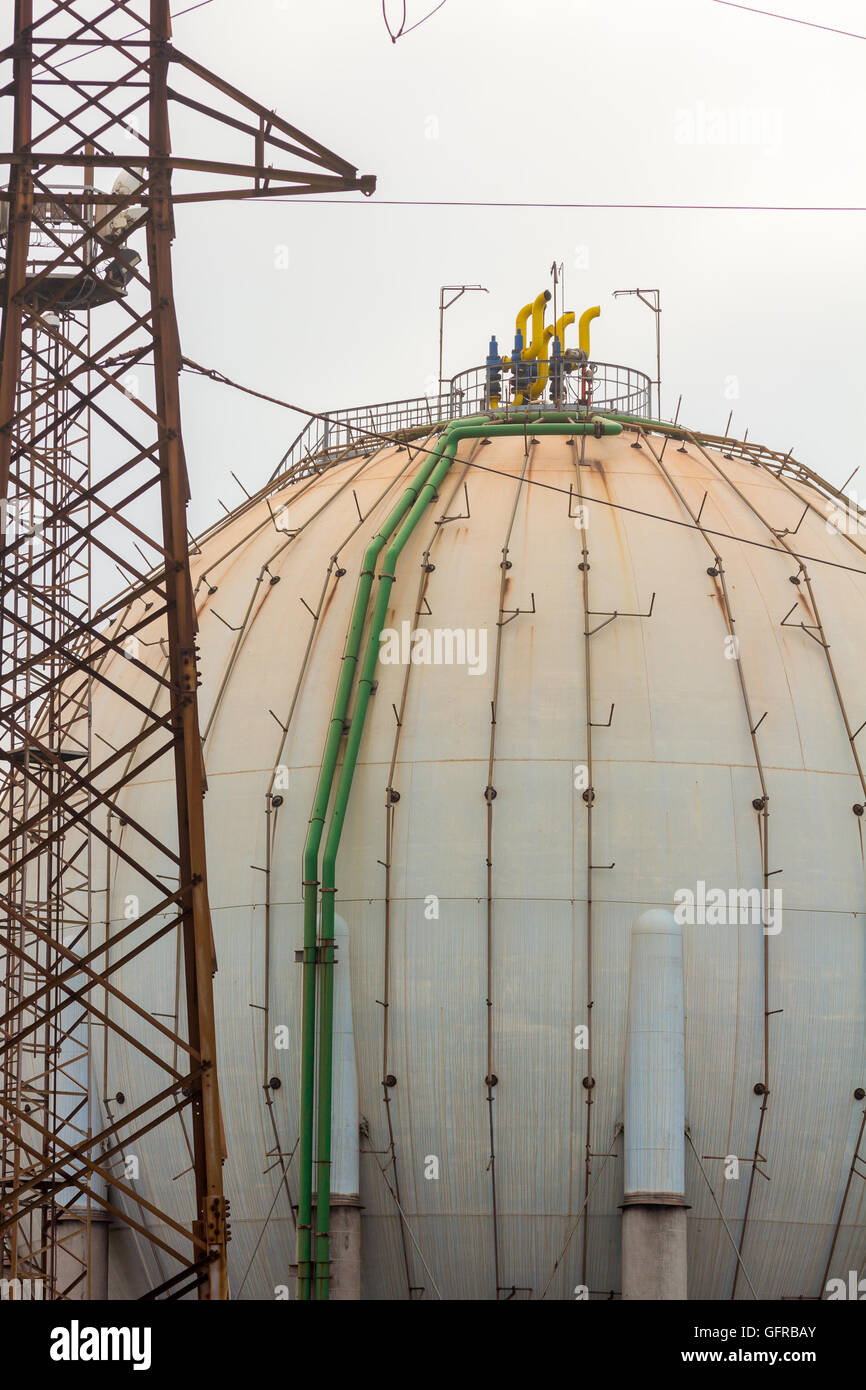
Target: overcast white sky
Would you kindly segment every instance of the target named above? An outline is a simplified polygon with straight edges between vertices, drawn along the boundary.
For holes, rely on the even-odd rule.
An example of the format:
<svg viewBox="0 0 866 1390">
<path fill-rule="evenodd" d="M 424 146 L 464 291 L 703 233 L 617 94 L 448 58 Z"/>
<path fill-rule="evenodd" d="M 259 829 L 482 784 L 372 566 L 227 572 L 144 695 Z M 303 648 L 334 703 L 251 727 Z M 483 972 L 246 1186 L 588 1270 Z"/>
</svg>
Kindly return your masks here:
<svg viewBox="0 0 866 1390">
<path fill-rule="evenodd" d="M 509 348 L 517 309 L 547 285 L 552 261 L 564 262 L 567 308 L 603 307 L 591 342 L 594 357 L 655 371 L 654 318 L 639 301 L 612 298 L 613 289 L 641 286 L 662 290 L 662 413 L 670 417 L 682 392 L 682 419 L 695 427 L 721 432 L 733 406 L 735 431 L 794 454 L 839 484 L 861 459 L 864 435 L 864 212 L 594 210 L 389 206 L 386 200 L 801 205 L 866 208 L 866 42 L 704 0 L 454 0 L 394 45 L 387 34 L 379 0 L 214 0 L 175 20 L 174 43 L 379 180 L 376 195 L 328 205 L 301 202 L 212 204 L 178 208 L 174 277 L 183 351 L 263 391 L 318 409 L 385 400 L 432 390 L 437 368 L 438 296 L 442 283 L 481 282 L 490 293 L 463 297 L 446 315 L 445 373 L 482 362 L 491 332 Z M 185 440 L 193 490 L 190 525 L 198 531 L 241 498 L 232 469 L 252 488 L 263 482 L 302 423 L 299 418 L 211 383 L 183 376 Z M 766 0 L 782 13 L 866 35 L 863 0 Z M 250 158 L 251 149 L 203 132 L 176 109 L 172 141 L 177 155 Z M 407 0 L 408 23 L 421 19 L 436 0 Z M 399 25 L 403 0 L 386 0 L 393 28 Z M 866 467 L 852 486 L 866 494 Z"/>
<path fill-rule="evenodd" d="M 510 345 L 516 309 L 546 285 L 552 260 L 564 261 L 567 307 L 603 306 L 592 343 L 594 356 L 654 371 L 653 318 L 640 302 L 611 298 L 613 289 L 638 285 L 662 289 L 662 412 L 671 415 L 682 392 L 682 417 L 695 426 L 722 431 L 730 408 L 741 433 L 794 453 L 838 484 L 860 461 L 864 428 L 864 213 L 376 207 L 386 199 L 865 206 L 866 43 L 703 0 L 450 0 L 423 26 L 392 45 L 377 0 L 213 1 L 176 21 L 175 42 L 378 179 L 378 194 L 353 206 L 245 204 L 180 210 L 175 264 L 182 343 L 188 355 L 266 391 L 317 409 L 424 393 L 436 373 L 439 286 L 480 281 L 491 293 L 464 297 L 446 316 L 446 373 L 480 362 L 491 331 Z M 239 496 L 230 467 L 252 484 L 263 481 L 297 427 L 294 418 L 211 384 L 185 380 L 185 431 L 194 487 L 194 524 L 215 516 L 211 483 L 230 506 Z M 864 4 L 848 0 L 779 0 L 779 12 L 866 34 Z M 421 18 L 434 0 L 408 0 L 409 22 Z M 401 0 L 388 0 L 392 28 L 400 25 Z M 274 268 L 279 246 L 288 247 L 288 270 Z M 176 124 L 175 151 L 186 153 L 181 123 Z"/>
</svg>

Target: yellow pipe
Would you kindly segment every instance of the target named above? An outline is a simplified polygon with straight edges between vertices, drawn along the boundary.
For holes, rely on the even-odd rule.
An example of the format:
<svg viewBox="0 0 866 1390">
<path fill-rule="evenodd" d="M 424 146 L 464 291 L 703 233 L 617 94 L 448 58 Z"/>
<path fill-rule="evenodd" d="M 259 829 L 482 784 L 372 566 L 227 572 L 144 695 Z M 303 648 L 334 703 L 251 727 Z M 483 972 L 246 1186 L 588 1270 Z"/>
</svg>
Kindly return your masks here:
<svg viewBox="0 0 866 1390">
<path fill-rule="evenodd" d="M 545 290 L 537 296 L 532 306 L 532 340 L 529 346 L 529 357 L 539 360 L 546 351 L 546 341 L 544 331 L 544 319 L 547 303 L 551 297 L 550 291 Z"/>
<path fill-rule="evenodd" d="M 530 389 L 530 399 L 534 400 L 543 394 L 547 383 L 548 373 L 548 365 L 546 359 L 539 363 L 538 374 Z"/>
<path fill-rule="evenodd" d="M 538 373 L 529 391 L 529 399 L 536 399 L 543 392 L 547 377 L 547 368 L 546 364 L 549 339 L 551 335 L 550 329 L 543 327 L 547 303 L 551 297 L 550 291 L 545 290 L 538 295 L 532 305 L 532 340 L 527 351 L 524 352 L 524 359 L 534 360 L 539 363 Z"/>
<path fill-rule="evenodd" d="M 554 333 L 553 325 L 548 325 L 543 332 L 543 355 L 539 358 L 538 375 L 530 390 L 530 398 L 534 400 L 542 395 L 546 387 L 549 374 L 548 357 L 548 345 Z"/>
<path fill-rule="evenodd" d="M 547 326 L 544 330 L 544 358 L 539 364 L 539 375 L 530 392 L 532 399 L 536 399 L 544 393 L 549 376 L 548 353 L 548 346 L 554 335 L 558 338 L 561 350 L 564 350 L 565 332 L 566 328 L 575 321 L 575 313 L 569 310 L 557 319 L 555 326 Z"/>
<path fill-rule="evenodd" d="M 575 321 L 575 315 L 573 311 L 568 311 L 560 316 L 556 322 L 555 329 L 555 335 L 559 339 L 561 350 L 565 348 L 565 329 Z"/>
<path fill-rule="evenodd" d="M 528 320 L 533 310 L 533 304 L 530 302 L 524 306 L 519 312 L 516 319 L 516 331 L 521 334 L 522 343 L 524 348 L 528 346 L 526 329 Z"/>
<path fill-rule="evenodd" d="M 538 360 L 542 364 L 546 363 L 548 342 L 553 329 L 543 327 L 546 305 L 551 297 L 550 291 L 545 290 L 538 295 L 533 302 L 524 305 L 517 315 L 516 328 L 521 334 L 524 346 L 521 355 L 521 360 L 526 361 Z M 543 391 L 547 376 L 546 366 L 542 365 L 539 370 L 539 374 L 529 391 L 529 399 L 534 399 Z M 532 315 L 532 340 L 527 344 L 526 335 L 528 321 Z M 515 396 L 515 404 L 519 405 L 524 403 L 524 392 L 517 392 Z"/>
<path fill-rule="evenodd" d="M 591 321 L 600 316 L 600 306 L 595 306 L 586 310 L 581 316 L 579 322 L 579 346 L 589 357 L 590 351 L 590 325 Z"/>
</svg>

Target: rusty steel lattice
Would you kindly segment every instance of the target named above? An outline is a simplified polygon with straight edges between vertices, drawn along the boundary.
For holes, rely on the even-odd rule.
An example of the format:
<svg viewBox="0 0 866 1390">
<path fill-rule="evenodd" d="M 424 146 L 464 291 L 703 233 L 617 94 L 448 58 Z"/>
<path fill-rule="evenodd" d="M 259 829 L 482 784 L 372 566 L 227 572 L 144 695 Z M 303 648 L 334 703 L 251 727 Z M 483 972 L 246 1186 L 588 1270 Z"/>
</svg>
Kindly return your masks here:
<svg viewBox="0 0 866 1390">
<path fill-rule="evenodd" d="M 228 1236 L 212 984 L 215 963 L 208 901 L 203 810 L 205 784 L 197 706 L 196 617 L 189 573 L 186 476 L 178 385 L 181 361 L 172 284 L 173 207 L 179 203 L 374 189 L 375 181 L 209 71 L 172 44 L 168 0 L 15 0 L 13 43 L 1 52 L 0 96 L 13 108 L 7 191 L 0 193 L 0 480 L 2 568 L 0 579 L 0 1278 L 39 1281 L 47 1298 L 98 1297 L 93 1252 L 110 1219 L 143 1239 L 156 1258 L 147 1296 L 228 1298 L 225 1249 Z M 126 1159 L 142 1137 L 167 1124 L 182 1127 L 191 1170 L 179 1183 L 186 1206 L 182 1220 L 151 1203 Z M 177 945 L 178 985 L 175 1013 L 166 1019 L 130 992 L 130 962 L 170 941 Z M 167 827 L 144 802 L 118 803 L 123 788 L 162 759 L 176 785 L 177 823 Z M 219 134 L 221 153 L 251 153 L 251 159 L 177 157 L 171 148 L 169 112 L 181 111 L 186 127 Z M 113 1095 L 110 1056 L 119 1043 L 146 1057 L 154 1083 L 150 1095 Z M 91 691 L 110 687 L 128 718 L 118 744 L 91 721 Z M 131 698 L 107 660 L 116 653 L 137 664 L 150 678 L 150 703 Z M 122 861 L 138 887 L 118 919 L 111 911 L 111 866 Z M 124 599 L 110 600 L 106 579 L 121 571 Z"/>
</svg>

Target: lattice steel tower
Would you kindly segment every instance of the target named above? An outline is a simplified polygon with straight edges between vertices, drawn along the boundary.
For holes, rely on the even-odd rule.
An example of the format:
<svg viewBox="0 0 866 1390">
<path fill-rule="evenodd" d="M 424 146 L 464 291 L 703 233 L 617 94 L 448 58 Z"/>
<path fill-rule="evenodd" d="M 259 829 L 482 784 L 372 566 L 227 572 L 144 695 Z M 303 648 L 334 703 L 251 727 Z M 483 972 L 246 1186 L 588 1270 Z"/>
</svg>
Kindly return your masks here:
<svg viewBox="0 0 866 1390">
<path fill-rule="evenodd" d="M 62 0 L 44 4 L 15 0 L 14 41 L 0 55 L 13 114 L 8 190 L 0 194 L 0 498 L 2 509 L 0 596 L 0 1278 L 40 1281 L 45 1297 L 104 1297 L 107 1217 L 146 1237 L 154 1254 L 150 1296 L 227 1298 L 223 1146 L 211 977 L 214 967 L 203 822 L 205 784 L 197 708 L 196 616 L 188 562 L 187 486 L 178 385 L 181 360 L 172 286 L 171 247 L 174 203 L 353 190 L 371 193 L 376 182 L 172 46 L 168 0 Z M 132 1163 L 137 1138 L 166 1125 L 181 1125 L 190 1167 L 179 1186 L 180 1215 L 152 1202 Z M 174 1015 L 159 1017 L 112 978 L 140 954 L 163 948 L 176 940 L 178 988 Z M 226 142 L 253 141 L 251 162 L 178 157 L 171 150 L 169 112 L 174 104 L 217 126 Z M 176 824 L 168 825 L 142 800 L 118 809 L 121 789 L 164 758 L 176 785 Z M 151 1063 L 152 1092 L 128 1105 L 110 1063 L 113 1036 L 133 1043 Z M 91 690 L 108 683 L 129 715 L 129 729 L 117 744 L 91 722 Z M 120 652 L 148 675 L 150 699 L 126 693 L 102 669 L 111 652 Z M 120 860 L 135 872 L 137 889 L 117 919 L 110 909 L 111 869 Z M 122 600 L 107 598 L 115 565 L 126 587 Z M 162 651 L 154 664 L 141 654 L 149 646 Z"/>
</svg>

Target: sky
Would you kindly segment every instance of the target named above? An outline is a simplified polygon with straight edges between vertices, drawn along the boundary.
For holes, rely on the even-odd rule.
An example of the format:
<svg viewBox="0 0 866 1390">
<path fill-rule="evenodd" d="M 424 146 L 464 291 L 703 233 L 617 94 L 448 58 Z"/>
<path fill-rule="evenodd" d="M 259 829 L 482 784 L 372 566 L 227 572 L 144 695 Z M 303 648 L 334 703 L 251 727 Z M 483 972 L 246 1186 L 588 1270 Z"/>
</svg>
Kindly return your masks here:
<svg viewBox="0 0 866 1390">
<path fill-rule="evenodd" d="M 567 307 L 602 306 L 593 330 L 592 355 L 655 373 L 654 315 L 636 299 L 611 297 L 615 288 L 659 288 L 662 307 L 662 414 L 671 417 L 682 394 L 681 420 L 721 433 L 733 408 L 732 432 L 787 450 L 838 485 L 860 461 L 864 429 L 864 213 L 389 206 L 387 200 L 579 203 L 660 203 L 866 207 L 866 42 L 704 0 L 532 0 L 450 0 L 418 28 L 392 43 L 377 0 L 214 1 L 176 21 L 174 42 L 379 180 L 376 195 L 332 204 L 238 204 L 178 210 L 175 272 L 182 345 L 187 355 L 260 390 L 317 410 L 413 395 L 436 389 L 439 286 L 480 282 L 490 293 L 467 294 L 445 314 L 445 374 L 482 362 L 491 332 L 510 346 L 517 309 L 550 283 L 551 263 L 563 263 Z M 298 418 L 206 381 L 184 378 L 185 432 L 197 524 L 215 518 L 213 487 L 228 506 L 241 498 L 231 468 L 250 486 L 263 482 L 300 425 Z M 866 35 L 864 6 L 847 0 L 779 0 L 780 13 Z M 423 18 L 434 0 L 407 0 L 408 24 Z M 390 27 L 400 27 L 401 0 L 387 0 Z M 182 122 L 175 124 L 174 150 L 184 150 Z"/>
<path fill-rule="evenodd" d="M 374 197 L 192 205 L 177 208 L 174 274 L 182 352 L 258 390 L 318 411 L 435 391 L 440 285 L 480 282 L 490 292 L 464 295 L 445 315 L 445 375 L 482 362 L 492 333 L 509 349 L 518 308 L 550 284 L 551 263 L 563 264 L 566 308 L 602 307 L 592 337 L 592 356 L 655 373 L 655 326 L 651 310 L 633 298 L 612 298 L 616 288 L 658 288 L 661 295 L 662 413 L 698 429 L 721 433 L 733 409 L 732 433 L 787 451 L 839 485 L 860 462 L 865 434 L 863 241 L 866 230 L 866 41 L 708 0 L 449 0 L 418 27 L 392 43 L 379 0 L 210 0 L 175 19 L 174 44 L 379 180 Z M 185 442 L 192 487 L 190 527 L 198 532 L 243 498 L 232 471 L 250 491 L 264 482 L 303 423 L 303 418 L 185 373 L 181 383 Z M 173 148 L 177 155 L 251 158 L 250 146 L 174 109 Z M 863 0 L 772 0 L 784 15 L 866 35 Z M 707 204 L 856 209 L 851 211 L 742 211 L 644 208 L 412 206 L 459 202 L 577 204 Z M 406 0 L 407 27 L 423 19 L 436 0 Z M 403 0 L 385 0 L 390 27 L 399 28 Z"/>
</svg>

